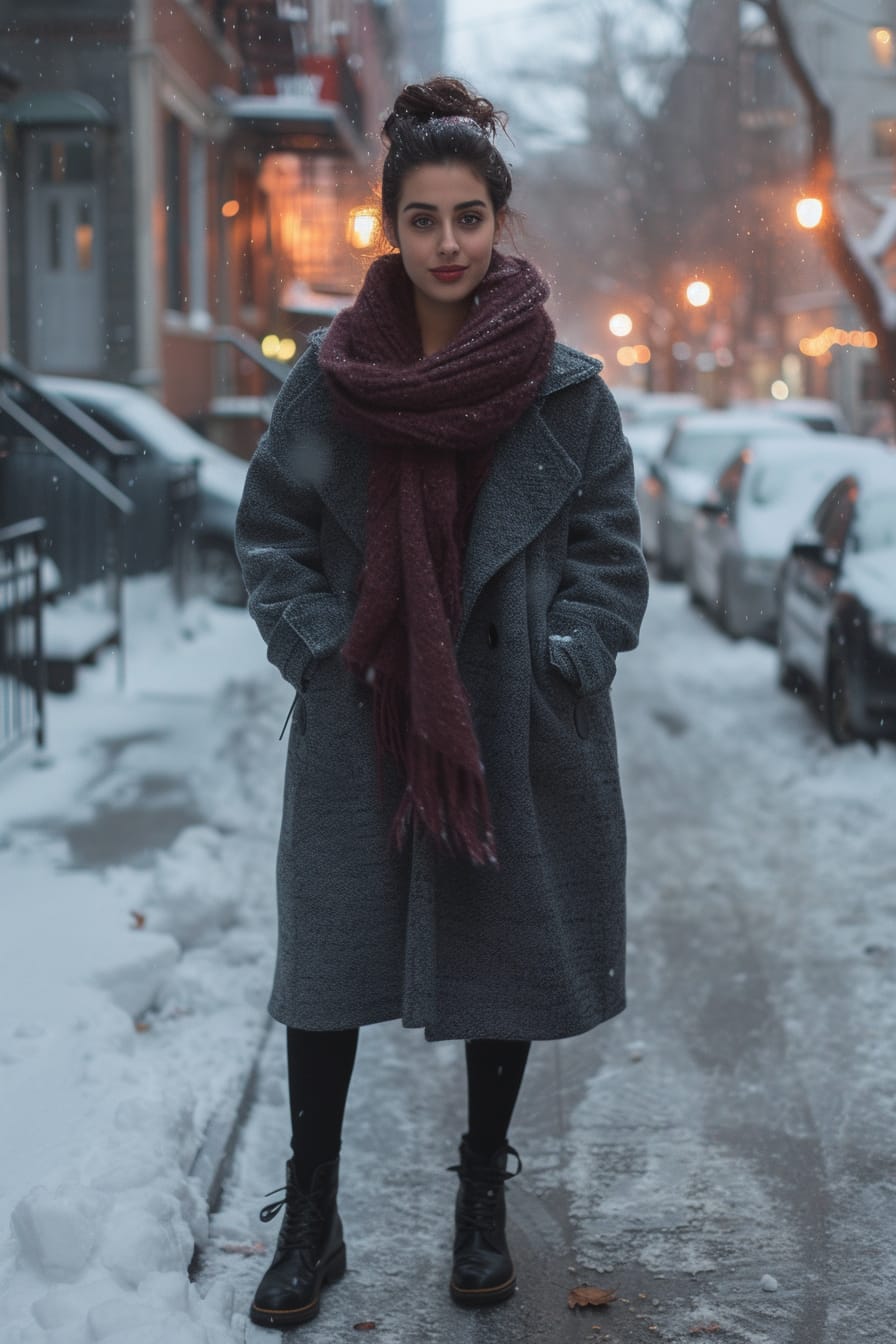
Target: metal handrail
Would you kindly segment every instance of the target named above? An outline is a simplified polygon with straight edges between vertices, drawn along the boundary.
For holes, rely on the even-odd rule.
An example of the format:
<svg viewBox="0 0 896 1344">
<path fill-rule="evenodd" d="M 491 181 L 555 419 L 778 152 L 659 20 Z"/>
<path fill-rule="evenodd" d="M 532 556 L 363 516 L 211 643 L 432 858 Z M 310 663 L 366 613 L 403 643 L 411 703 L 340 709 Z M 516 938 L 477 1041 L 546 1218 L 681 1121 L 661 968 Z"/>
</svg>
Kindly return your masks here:
<svg viewBox="0 0 896 1344">
<path fill-rule="evenodd" d="M 45 523 L 43 518 L 32 518 L 0 529 L 0 564 L 7 556 L 11 563 L 8 571 L 0 567 L 0 591 L 3 584 L 12 584 L 9 603 L 0 603 L 0 673 L 10 668 L 14 675 L 8 686 L 4 685 L 0 702 L 0 759 L 33 732 L 39 751 L 45 746 L 46 732 L 45 715 L 47 672 L 43 644 L 43 606 L 42 566 Z M 33 543 L 33 557 L 24 566 L 15 553 L 26 542 Z M 30 617 L 33 621 L 33 639 L 22 644 L 22 623 Z M 29 697 L 33 711 L 32 722 L 26 713 Z M 22 579 L 26 580 L 25 592 L 19 587 Z"/>
<path fill-rule="evenodd" d="M 236 328 L 223 326 L 214 328 L 212 333 L 214 341 L 219 344 L 232 346 L 249 359 L 264 372 L 270 374 L 279 384 L 283 384 L 288 376 L 289 369 L 270 360 L 263 354 L 260 344 L 253 338 L 247 336 Z"/>
<path fill-rule="evenodd" d="M 123 515 L 134 514 L 134 504 L 123 492 L 109 482 L 105 476 L 83 460 L 78 454 L 68 447 L 50 430 L 26 411 L 4 392 L 0 392 L 0 409 L 30 437 L 35 439 L 51 452 L 67 467 L 73 471 L 100 494 Z M 128 452 L 117 456 L 130 457 Z M 93 422 L 86 417 L 91 427 Z"/>
<path fill-rule="evenodd" d="M 38 383 L 28 369 L 10 356 L 0 356 L 0 380 L 4 377 L 15 382 L 28 394 L 32 404 L 32 412 L 49 407 L 70 432 L 73 425 L 77 433 L 72 438 L 81 440 L 73 446 L 84 447 L 91 453 L 100 451 L 114 464 L 129 461 L 134 455 L 133 447 L 123 443 L 78 406 L 63 395 L 51 392 Z M 53 427 L 35 415 L 35 419 L 50 433 L 55 433 Z M 10 397 L 27 414 L 31 413 L 26 406 Z"/>
</svg>

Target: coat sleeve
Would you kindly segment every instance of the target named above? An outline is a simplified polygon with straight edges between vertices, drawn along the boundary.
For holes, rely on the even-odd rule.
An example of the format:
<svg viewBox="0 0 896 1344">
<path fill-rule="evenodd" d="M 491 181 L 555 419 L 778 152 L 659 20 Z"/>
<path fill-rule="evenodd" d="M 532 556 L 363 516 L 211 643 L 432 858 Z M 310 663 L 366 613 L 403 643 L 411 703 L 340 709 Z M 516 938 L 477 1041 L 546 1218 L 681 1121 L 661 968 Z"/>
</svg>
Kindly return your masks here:
<svg viewBox="0 0 896 1344">
<path fill-rule="evenodd" d="M 599 378 L 588 387 L 597 400 L 589 419 L 589 442 L 583 479 L 570 513 L 567 549 L 559 587 L 548 613 L 550 663 L 585 695 L 608 686 L 614 677 L 617 653 L 635 648 L 648 596 L 648 574 L 640 543 L 640 522 L 635 498 L 632 457 L 614 398 Z"/>
<path fill-rule="evenodd" d="M 248 608 L 267 646 L 268 657 L 288 682 L 297 687 L 312 662 L 336 651 L 345 640 L 351 620 L 349 599 L 332 591 L 323 572 L 320 549 L 322 506 L 313 478 L 321 468 L 321 441 L 303 423 L 303 403 L 321 376 L 310 348 L 296 365 L 275 404 L 269 429 L 262 437 L 250 463 L 236 522 L 236 548 L 248 596 Z"/>
</svg>

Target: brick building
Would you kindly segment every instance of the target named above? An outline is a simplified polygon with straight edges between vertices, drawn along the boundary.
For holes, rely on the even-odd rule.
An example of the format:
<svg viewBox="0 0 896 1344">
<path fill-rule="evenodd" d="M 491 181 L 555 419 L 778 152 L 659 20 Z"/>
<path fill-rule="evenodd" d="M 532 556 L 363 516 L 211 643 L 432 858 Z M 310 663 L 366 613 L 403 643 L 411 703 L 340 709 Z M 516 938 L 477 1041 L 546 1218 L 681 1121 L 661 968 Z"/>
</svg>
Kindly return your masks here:
<svg viewBox="0 0 896 1344">
<path fill-rule="evenodd" d="M 157 393 L 180 415 L 200 418 L 216 397 L 262 391 L 263 372 L 221 339 L 227 331 L 298 337 L 349 300 L 363 269 L 349 242 L 350 213 L 368 199 L 379 146 L 374 130 L 401 77 L 397 8 L 382 0 L 108 0 L 0 0 L 4 77 L 0 94 L 0 205 L 8 219 L 5 253 L 0 246 L 0 344 L 33 369 L 134 382 Z"/>
</svg>

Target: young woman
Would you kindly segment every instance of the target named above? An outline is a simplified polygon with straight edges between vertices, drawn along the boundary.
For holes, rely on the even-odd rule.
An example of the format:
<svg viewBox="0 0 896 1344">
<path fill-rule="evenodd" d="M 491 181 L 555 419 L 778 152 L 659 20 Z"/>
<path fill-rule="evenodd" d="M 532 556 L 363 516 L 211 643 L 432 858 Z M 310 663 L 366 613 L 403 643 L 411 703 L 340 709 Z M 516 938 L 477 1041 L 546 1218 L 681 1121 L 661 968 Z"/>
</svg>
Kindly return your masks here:
<svg viewBox="0 0 896 1344">
<path fill-rule="evenodd" d="M 490 103 L 450 77 L 403 90 L 384 126 L 383 224 L 394 252 L 373 262 L 355 304 L 311 340 L 284 387 L 250 468 L 236 531 L 250 605 L 273 662 L 295 689 L 278 866 L 279 944 L 270 1012 L 286 1025 L 292 1135 L 284 1198 L 262 1210 L 266 1220 L 286 1206 L 277 1249 L 250 1311 L 257 1324 L 288 1329 L 317 1314 L 321 1287 L 344 1273 L 346 1257 L 336 1198 L 342 1119 L 361 1025 L 397 1018 L 434 1040 L 465 1040 L 469 1126 L 461 1139 L 451 1293 L 463 1305 L 491 1304 L 512 1295 L 517 1280 L 505 1237 L 504 1184 L 522 1165 L 506 1137 L 531 1042 L 582 1033 L 624 1008 L 624 828 L 609 691 L 618 651 L 634 648 L 647 594 L 628 446 L 597 362 L 557 343 L 544 306 L 548 287 L 528 261 L 495 250 L 507 222 L 511 177 L 493 139 L 502 120 Z"/>
</svg>

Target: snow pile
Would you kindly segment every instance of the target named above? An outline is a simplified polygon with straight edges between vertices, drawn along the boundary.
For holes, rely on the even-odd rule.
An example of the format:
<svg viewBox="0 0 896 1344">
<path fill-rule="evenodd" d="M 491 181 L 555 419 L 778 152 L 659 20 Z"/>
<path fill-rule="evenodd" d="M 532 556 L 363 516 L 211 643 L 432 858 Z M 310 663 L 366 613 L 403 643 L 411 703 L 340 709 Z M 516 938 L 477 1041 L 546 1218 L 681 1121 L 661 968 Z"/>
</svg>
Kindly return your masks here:
<svg viewBox="0 0 896 1344">
<path fill-rule="evenodd" d="M 39 770 L 28 750 L 7 762 L 0 776 L 0 946 L 3 950 L 0 985 L 0 1221 L 10 1234 L 0 1248 L 0 1295 L 4 1301 L 3 1344 L 210 1344 L 229 1334 L 230 1302 L 225 1288 L 201 1298 L 186 1274 L 195 1249 L 207 1238 L 207 1195 L 251 1067 L 267 1028 L 266 1003 L 273 946 L 272 851 L 279 813 L 284 746 L 276 741 L 289 693 L 266 663 L 258 635 L 245 613 L 196 603 L 179 613 L 169 605 L 163 583 L 155 578 L 129 584 L 127 686 L 119 691 L 113 657 L 81 676 L 77 695 L 49 703 L 49 758 Z"/>
</svg>

